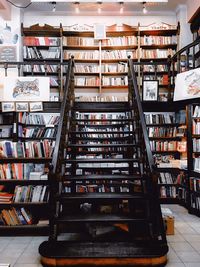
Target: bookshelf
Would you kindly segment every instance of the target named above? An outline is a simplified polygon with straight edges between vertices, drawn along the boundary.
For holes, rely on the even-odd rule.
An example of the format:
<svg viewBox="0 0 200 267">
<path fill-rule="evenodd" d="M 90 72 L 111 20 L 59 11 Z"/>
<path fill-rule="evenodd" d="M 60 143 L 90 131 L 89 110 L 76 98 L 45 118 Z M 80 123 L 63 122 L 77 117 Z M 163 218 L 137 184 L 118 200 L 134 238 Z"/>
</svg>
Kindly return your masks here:
<svg viewBox="0 0 200 267">
<path fill-rule="evenodd" d="M 2 234 L 14 231 L 19 233 L 31 231 L 47 233 L 48 229 L 48 225 L 49 209 L 48 205 L 49 189 L 49 183 L 48 179 L 49 165 L 52 159 L 52 155 L 55 142 L 55 137 L 59 120 L 59 111 L 49 113 L 44 105 L 44 111 L 35 113 L 27 112 L 13 112 L 5 113 L 1 112 L 0 117 L 1 136 L 0 145 L 1 156 L 0 173 L 0 233 Z"/>
<path fill-rule="evenodd" d="M 50 76 L 50 101 L 60 101 L 62 97 L 63 93 L 63 86 L 64 82 L 63 73 L 66 72 L 65 66 L 61 65 L 62 61 L 62 30 L 61 25 L 58 27 L 53 27 L 49 25 L 39 26 L 39 24 L 33 25 L 30 27 L 23 27 L 22 23 L 21 29 L 23 48 L 23 61 L 25 62 L 29 61 L 30 65 L 26 64 L 23 69 L 23 76 Z"/>
<path fill-rule="evenodd" d="M 185 177 L 185 173 L 180 171 L 180 160 L 185 157 L 186 149 L 187 148 L 183 147 L 182 142 L 185 146 L 185 137 L 186 133 L 185 124 L 185 115 L 183 111 L 179 112 L 169 112 L 145 112 L 145 117 L 150 144 L 152 152 L 160 174 L 159 177 L 158 184 L 160 192 L 160 199 L 161 203 L 181 203 L 179 202 L 186 203 Z"/>
<path fill-rule="evenodd" d="M 189 194 L 188 198 L 189 208 L 189 212 L 190 212 L 199 216 L 200 216 L 200 199 L 199 188 L 200 174 L 199 169 L 200 155 L 199 151 L 200 151 L 199 147 L 200 131 L 199 125 L 200 111 L 200 105 L 193 103 L 195 104 L 191 104 L 187 105 L 187 131 L 188 153 L 188 182 Z"/>
</svg>

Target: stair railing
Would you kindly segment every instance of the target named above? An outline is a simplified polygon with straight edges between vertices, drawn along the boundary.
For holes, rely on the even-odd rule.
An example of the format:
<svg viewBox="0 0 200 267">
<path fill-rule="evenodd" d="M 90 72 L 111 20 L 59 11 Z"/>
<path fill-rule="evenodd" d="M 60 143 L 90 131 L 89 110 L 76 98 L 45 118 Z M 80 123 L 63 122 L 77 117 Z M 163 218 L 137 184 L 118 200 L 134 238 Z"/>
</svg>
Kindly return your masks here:
<svg viewBox="0 0 200 267">
<path fill-rule="evenodd" d="M 158 185 L 157 187 L 158 174 L 156 170 L 157 168 L 154 162 L 153 155 L 152 153 L 149 139 L 143 111 L 138 87 L 137 80 L 134 68 L 134 61 L 130 57 L 128 61 L 129 71 L 128 77 L 129 79 L 129 99 L 130 109 L 132 113 L 132 117 L 136 119 L 136 127 L 133 127 L 133 131 L 137 131 L 139 146 L 140 144 L 140 149 L 139 154 L 141 158 L 141 173 L 144 179 L 146 177 L 146 190 L 150 197 L 150 219 L 152 222 L 152 236 L 156 239 L 160 240 L 166 244 L 166 236 L 164 228 L 160 205 L 159 200 Z"/>
<path fill-rule="evenodd" d="M 60 205 L 56 198 L 59 193 L 61 189 L 62 173 L 62 165 L 65 153 L 66 153 L 66 142 L 69 137 L 69 132 L 71 128 L 72 112 L 73 107 L 75 99 L 74 92 L 74 70 L 73 72 L 74 63 L 73 58 L 69 60 L 66 76 L 66 80 L 64 88 L 64 93 L 62 102 L 61 107 L 59 123 L 56 138 L 54 150 L 51 163 L 49 175 L 50 193 L 49 201 L 50 207 L 50 233 L 49 240 L 54 240 L 57 238 L 57 234 L 58 230 L 56 225 L 55 220 L 58 216 L 60 207 Z"/>
</svg>

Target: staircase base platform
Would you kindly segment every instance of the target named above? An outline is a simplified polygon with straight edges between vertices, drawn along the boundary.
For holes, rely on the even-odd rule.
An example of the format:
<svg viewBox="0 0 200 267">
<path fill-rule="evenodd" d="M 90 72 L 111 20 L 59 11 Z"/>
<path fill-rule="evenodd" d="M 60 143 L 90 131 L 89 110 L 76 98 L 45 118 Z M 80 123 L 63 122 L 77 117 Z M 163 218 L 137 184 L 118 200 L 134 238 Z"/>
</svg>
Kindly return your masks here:
<svg viewBox="0 0 200 267">
<path fill-rule="evenodd" d="M 50 242 L 46 241 L 41 244 L 39 248 L 39 253 L 42 255 L 41 262 L 44 266 L 67 266 L 71 267 L 75 266 L 88 267 L 118 266 L 122 267 L 129 266 L 163 266 L 167 263 L 167 258 L 168 246 L 165 244 L 162 245 L 158 244 L 157 245 L 152 242 L 146 242 L 138 244 L 128 242 L 114 242 L 116 243 L 108 242 L 72 242 L 62 241 Z"/>
</svg>

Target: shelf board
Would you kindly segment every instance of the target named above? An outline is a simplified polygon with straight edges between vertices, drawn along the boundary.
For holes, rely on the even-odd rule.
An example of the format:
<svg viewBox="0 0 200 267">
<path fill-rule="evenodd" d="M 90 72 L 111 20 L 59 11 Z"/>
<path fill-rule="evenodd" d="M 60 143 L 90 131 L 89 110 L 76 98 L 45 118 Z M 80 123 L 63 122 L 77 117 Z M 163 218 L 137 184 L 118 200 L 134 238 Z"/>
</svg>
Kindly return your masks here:
<svg viewBox="0 0 200 267">
<path fill-rule="evenodd" d="M 140 32 L 140 36 L 145 36 L 143 35 L 150 36 L 172 36 L 177 34 L 178 32 L 178 30 L 176 29 L 154 29 L 156 30 L 152 29 L 145 29 L 138 31 Z"/>
<path fill-rule="evenodd" d="M 31 75 L 49 76 L 57 76 L 60 74 L 57 72 L 45 72 L 47 73 L 43 72 L 32 72 L 34 73 L 25 71 L 23 72 L 24 76 L 29 75 L 33 76 Z"/>
<path fill-rule="evenodd" d="M 153 154 L 180 154 L 180 152 L 176 151 L 152 151 Z"/>
<path fill-rule="evenodd" d="M 60 48 L 60 45 L 29 45 L 23 44 L 24 47 L 30 47 L 28 48 L 36 47 L 38 49 L 49 49 L 51 47 L 55 47 Z"/>
<path fill-rule="evenodd" d="M 85 86 L 87 85 L 80 86 L 82 85 L 75 85 L 74 88 L 77 89 L 84 89 L 82 90 L 90 88 L 93 89 L 99 89 L 100 88 L 100 84 L 99 86 L 97 85 Z"/>
<path fill-rule="evenodd" d="M 128 89 L 128 85 L 114 85 L 110 86 L 102 85 L 101 88 L 104 89 Z"/>
<path fill-rule="evenodd" d="M 53 159 L 51 158 L 1 158 L 0 161 L 1 159 L 1 163 L 46 163 L 51 161 Z"/>
<path fill-rule="evenodd" d="M 0 207 L 1 209 L 11 207 L 35 207 L 37 206 L 40 207 L 38 206 L 42 207 L 46 207 L 48 206 L 48 202 L 12 202 L 10 203 L 0 203 Z"/>
<path fill-rule="evenodd" d="M 0 179 L 0 185 L 11 185 L 9 184 L 16 185 L 32 185 L 30 184 L 36 185 L 34 184 L 39 185 L 46 185 L 50 182 L 47 180 L 27 180 L 15 179 L 11 179 L 7 180 L 9 179 L 5 180 L 7 179 L 4 180 Z"/>
<path fill-rule="evenodd" d="M 74 76 L 98 76 L 101 74 L 98 72 L 76 72 L 75 71 Z"/>
<path fill-rule="evenodd" d="M 56 137 L 18 137 L 19 140 L 25 141 L 28 140 L 26 141 L 30 141 L 33 140 L 31 141 L 38 140 L 56 140 Z"/>
<path fill-rule="evenodd" d="M 147 127 L 170 127 L 179 126 L 183 124 L 175 123 L 164 123 L 166 124 L 160 123 L 153 123 L 151 124 L 146 124 Z"/>
<path fill-rule="evenodd" d="M 53 64 L 58 63 L 62 62 L 61 61 L 61 59 L 57 58 L 59 59 L 51 58 L 47 58 L 43 59 L 39 58 L 41 59 L 35 58 L 25 58 L 23 59 L 25 62 L 29 61 L 29 62 L 34 64 L 35 61 L 35 63 L 40 62 L 44 62 L 45 60 L 45 63 L 49 64 L 49 62 L 52 62 Z"/>
<path fill-rule="evenodd" d="M 74 62 L 77 63 L 99 63 L 100 60 L 98 59 L 78 59 L 74 58 Z M 63 60 L 64 62 L 69 60 L 70 59 L 65 59 Z"/>
<path fill-rule="evenodd" d="M 141 58 L 140 61 L 143 62 L 165 62 L 169 59 L 167 57 L 165 58 L 161 58 L 157 57 L 155 58 Z"/>
<path fill-rule="evenodd" d="M 169 48 L 176 49 L 177 45 L 178 44 L 161 44 L 163 45 L 159 44 L 161 45 L 157 44 L 152 44 L 154 45 L 140 45 L 141 48 L 146 49 L 150 49 L 148 50 L 153 49 L 167 49 Z"/>
<path fill-rule="evenodd" d="M 77 45 L 66 45 L 68 46 L 64 45 L 63 48 L 65 50 L 99 50 L 99 46 L 94 46 L 96 45 L 92 46 L 88 46 L 84 45 L 83 46 Z"/>
<path fill-rule="evenodd" d="M 183 138 L 181 137 L 149 137 L 149 140 L 180 140 Z"/>
<path fill-rule="evenodd" d="M 136 45 L 116 45 L 118 46 L 114 45 L 102 45 L 101 49 L 104 50 L 131 50 L 136 49 L 139 47 Z"/>
</svg>

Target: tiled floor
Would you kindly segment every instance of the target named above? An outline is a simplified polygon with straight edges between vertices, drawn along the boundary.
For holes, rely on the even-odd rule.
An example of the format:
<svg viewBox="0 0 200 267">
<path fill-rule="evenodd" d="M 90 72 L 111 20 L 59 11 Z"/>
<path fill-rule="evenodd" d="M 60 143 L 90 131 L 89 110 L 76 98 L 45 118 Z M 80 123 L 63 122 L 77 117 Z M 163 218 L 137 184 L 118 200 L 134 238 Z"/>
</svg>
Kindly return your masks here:
<svg viewBox="0 0 200 267">
<path fill-rule="evenodd" d="M 164 207 L 170 208 L 175 218 L 175 236 L 167 236 L 169 247 L 168 260 L 167 267 L 200 267 L 200 218 L 188 214 L 187 210 L 180 206 L 176 205 L 171 205 L 169 206 L 165 205 Z M 47 239 L 47 237 L 0 237 L 0 263 L 10 263 L 12 267 L 37 267 L 42 266 L 40 263 L 40 258 L 38 252 L 38 246 L 42 241 Z"/>
</svg>

